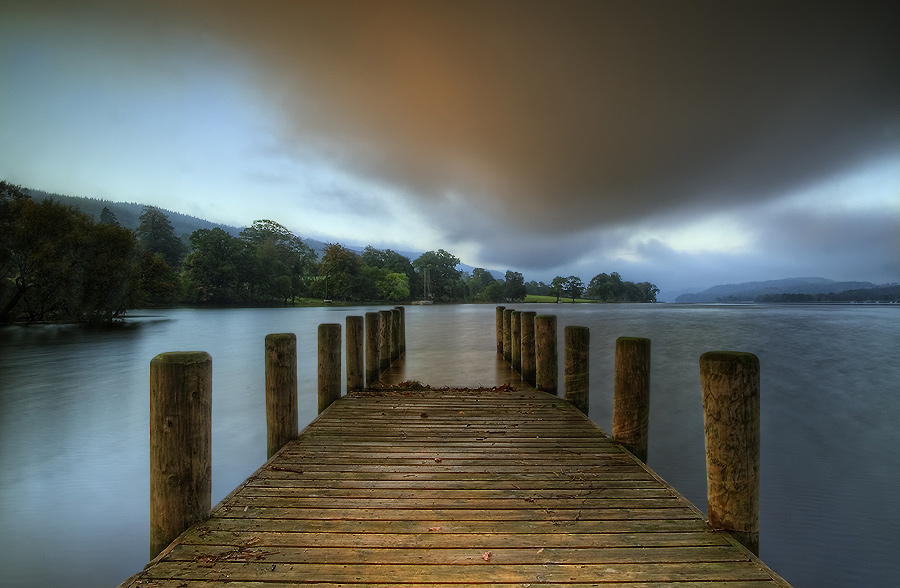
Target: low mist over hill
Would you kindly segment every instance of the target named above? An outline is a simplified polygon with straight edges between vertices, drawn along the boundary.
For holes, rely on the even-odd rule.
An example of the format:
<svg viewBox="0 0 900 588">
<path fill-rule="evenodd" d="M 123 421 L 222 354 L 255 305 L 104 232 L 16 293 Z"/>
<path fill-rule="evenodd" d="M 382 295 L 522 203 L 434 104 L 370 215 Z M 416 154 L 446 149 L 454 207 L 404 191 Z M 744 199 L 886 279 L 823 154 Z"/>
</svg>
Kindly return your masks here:
<svg viewBox="0 0 900 588">
<path fill-rule="evenodd" d="M 43 191 L 31 189 L 22 189 L 35 200 L 51 199 L 73 207 L 93 217 L 94 221 L 99 221 L 103 209 L 107 208 L 115 215 L 116 219 L 121 226 L 134 230 L 139 226 L 139 218 L 145 205 L 136 203 L 115 202 L 104 200 L 47 193 Z M 197 229 L 211 229 L 217 227 L 234 236 L 238 236 L 241 228 L 211 222 L 206 220 L 169 210 L 160 208 L 161 211 L 167 215 L 175 233 L 186 243 L 189 235 Z"/>
<path fill-rule="evenodd" d="M 808 278 L 792 278 L 736 284 L 718 285 L 698 293 L 682 294 L 674 300 L 679 303 L 696 303 L 754 301 L 758 296 L 785 294 L 826 294 L 832 292 L 836 293 L 851 290 L 875 289 L 876 285 L 870 282 L 841 282 L 824 278 L 814 277 Z"/>
</svg>

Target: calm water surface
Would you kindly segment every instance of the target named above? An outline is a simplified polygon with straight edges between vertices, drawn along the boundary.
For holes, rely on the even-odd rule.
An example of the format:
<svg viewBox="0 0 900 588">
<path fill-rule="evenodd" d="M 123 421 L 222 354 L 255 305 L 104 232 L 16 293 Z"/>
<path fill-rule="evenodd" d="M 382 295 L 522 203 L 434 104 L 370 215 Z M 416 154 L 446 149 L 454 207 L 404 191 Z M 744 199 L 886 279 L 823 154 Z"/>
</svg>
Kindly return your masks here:
<svg viewBox="0 0 900 588">
<path fill-rule="evenodd" d="M 591 416 L 604 430 L 611 428 L 613 345 L 617 336 L 640 336 L 652 339 L 650 465 L 698 507 L 705 508 L 705 477 L 698 358 L 705 351 L 727 349 L 754 352 L 761 360 L 762 420 L 761 558 L 796 587 L 894 586 L 900 574 L 895 529 L 900 528 L 900 415 L 900 306 L 538 305 L 531 309 L 558 315 L 558 326 L 578 325 L 591 327 Z M 70 327 L 2 328 L 0 337 L 0 587 L 114 587 L 145 564 L 149 556 L 149 362 L 158 352 L 203 349 L 213 356 L 213 501 L 214 505 L 265 460 L 263 338 L 270 332 L 295 332 L 298 338 L 301 424 L 310 422 L 316 410 L 316 326 L 373 310 L 362 308 L 186 310 L 153 311 L 130 319 L 128 328 L 96 331 Z M 463 306 L 407 307 L 407 377 L 436 385 L 494 385 L 494 306 Z"/>
</svg>

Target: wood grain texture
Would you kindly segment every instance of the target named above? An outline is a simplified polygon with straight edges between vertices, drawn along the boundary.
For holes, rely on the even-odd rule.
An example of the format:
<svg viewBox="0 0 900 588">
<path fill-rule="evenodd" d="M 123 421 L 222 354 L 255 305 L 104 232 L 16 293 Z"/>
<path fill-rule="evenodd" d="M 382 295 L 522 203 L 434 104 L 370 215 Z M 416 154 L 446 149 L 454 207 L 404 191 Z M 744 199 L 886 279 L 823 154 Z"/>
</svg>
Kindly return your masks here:
<svg viewBox="0 0 900 588">
<path fill-rule="evenodd" d="M 509 586 L 566 586 L 719 588 L 768 588 L 789 586 L 728 534 L 711 529 L 698 511 L 638 460 L 607 437 L 583 415 L 560 398 L 532 390 L 505 391 L 387 392 L 360 391 L 343 396 L 216 508 L 209 519 L 193 526 L 126 586 L 206 588 L 216 586 L 270 588 L 288 585 L 378 587 L 406 585 L 485 586 L 499 583 Z"/>
</svg>

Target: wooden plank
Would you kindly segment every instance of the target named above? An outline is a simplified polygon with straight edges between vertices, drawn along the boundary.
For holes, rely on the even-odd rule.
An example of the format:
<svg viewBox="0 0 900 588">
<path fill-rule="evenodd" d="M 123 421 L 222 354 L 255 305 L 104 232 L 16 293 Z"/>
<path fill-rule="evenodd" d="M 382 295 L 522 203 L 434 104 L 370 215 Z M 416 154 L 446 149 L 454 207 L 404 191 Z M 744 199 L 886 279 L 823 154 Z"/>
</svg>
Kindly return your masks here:
<svg viewBox="0 0 900 588">
<path fill-rule="evenodd" d="M 139 584 L 145 588 L 221 588 L 224 584 L 216 580 L 194 579 L 148 579 Z M 344 588 L 355 587 L 378 588 L 397 588 L 398 582 L 383 583 L 355 582 L 351 584 L 312 582 L 302 582 L 303 588 Z M 231 580 L 227 584 L 228 588 L 297 588 L 298 582 L 240 581 Z M 678 582 L 654 582 L 651 588 L 719 588 L 723 584 L 712 584 L 708 582 L 676 581 Z M 479 583 L 470 582 L 460 583 L 450 583 L 434 582 L 427 585 L 436 588 L 496 588 L 496 583 L 489 580 Z M 726 588 L 771 588 L 772 584 L 770 580 L 729 581 Z M 601 584 L 602 588 L 635 588 L 641 586 L 632 582 L 620 582 L 612 581 Z M 579 583 L 571 582 L 564 585 L 568 588 L 598 588 L 598 582 Z M 503 586 L 527 588 L 537 584 L 529 582 L 518 584 L 506 584 Z"/>
<path fill-rule="evenodd" d="M 705 588 L 770 588 L 788 585 L 728 535 L 710 530 L 698 511 L 650 471 L 559 398 L 528 390 L 487 393 L 468 391 L 354 393 L 336 402 L 216 509 L 209 519 L 187 531 L 166 552 L 133 579 L 132 586 L 206 588 L 214 586 L 273 588 L 301 583 L 307 587 L 424 585 L 461 587 L 562 585 L 571 586 Z"/>
<path fill-rule="evenodd" d="M 586 566 L 569 564 L 537 565 L 503 565 L 503 551 L 492 552 L 491 562 L 478 557 L 478 563 L 467 565 L 427 564 L 423 565 L 370 564 L 306 564 L 255 562 L 230 562 L 162 561 L 155 566 L 154 577 L 176 579 L 213 579 L 228 583 L 234 579 L 291 582 L 303 582 L 313 578 L 320 582 L 339 583 L 380 582 L 400 582 L 410 584 L 440 582 L 463 582 L 479 576 L 497 583 L 522 583 L 533 582 L 555 584 L 572 582 L 585 575 Z M 595 564 L 592 569 L 595 578 L 611 577 L 620 582 L 641 582 L 646 583 L 681 580 L 690 581 L 723 582 L 734 580 L 769 580 L 769 575 L 758 565 L 751 561 L 713 562 L 691 562 Z"/>
<path fill-rule="evenodd" d="M 254 561 L 279 563 L 334 564 L 362 564 L 375 561 L 385 564 L 407 565 L 412 564 L 483 564 L 483 552 L 471 549 L 441 549 L 425 548 L 403 549 L 381 548 L 351 548 L 347 549 L 274 547 L 244 547 L 181 544 L 169 554 L 172 561 Z M 743 557 L 728 546 L 692 546 L 688 547 L 657 547 L 638 550 L 620 547 L 604 548 L 564 548 L 520 549 L 498 548 L 491 552 L 494 563 L 523 565 L 622 563 L 708 562 L 745 561 Z"/>
</svg>

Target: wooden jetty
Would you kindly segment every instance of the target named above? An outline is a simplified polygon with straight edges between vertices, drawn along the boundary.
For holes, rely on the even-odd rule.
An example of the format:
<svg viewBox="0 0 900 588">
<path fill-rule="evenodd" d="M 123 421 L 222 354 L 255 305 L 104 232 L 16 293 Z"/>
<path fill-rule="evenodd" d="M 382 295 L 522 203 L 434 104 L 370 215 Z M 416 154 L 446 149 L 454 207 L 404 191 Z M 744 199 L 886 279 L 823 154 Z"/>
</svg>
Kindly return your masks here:
<svg viewBox="0 0 900 588">
<path fill-rule="evenodd" d="M 713 530 L 701 513 L 621 444 L 613 441 L 566 399 L 527 387 L 503 386 L 484 389 L 368 389 L 353 391 L 331 403 L 297 438 L 287 442 L 272 458 L 213 509 L 209 517 L 190 526 L 123 587 L 190 588 L 228 587 L 251 588 L 422 585 L 475 587 L 489 585 L 630 588 L 758 588 L 790 586 L 728 532 Z"/>
</svg>

